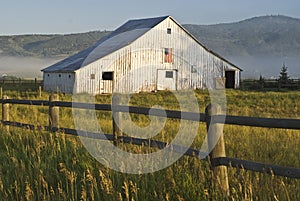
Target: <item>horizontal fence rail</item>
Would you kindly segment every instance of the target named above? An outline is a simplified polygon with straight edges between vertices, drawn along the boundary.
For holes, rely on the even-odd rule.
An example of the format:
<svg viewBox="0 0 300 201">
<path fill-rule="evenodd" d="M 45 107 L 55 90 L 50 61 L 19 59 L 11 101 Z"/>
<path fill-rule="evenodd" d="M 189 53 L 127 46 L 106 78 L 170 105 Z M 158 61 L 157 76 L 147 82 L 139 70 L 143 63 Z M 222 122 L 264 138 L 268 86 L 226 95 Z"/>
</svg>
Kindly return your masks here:
<svg viewBox="0 0 300 201">
<path fill-rule="evenodd" d="M 0 120 L 0 122 L 6 125 L 8 125 L 21 128 L 26 128 L 32 130 L 41 130 L 55 132 L 60 132 L 66 134 L 77 136 L 85 137 L 93 139 L 108 140 L 113 142 L 114 138 L 113 134 L 106 134 L 95 132 L 88 132 L 74 129 L 66 128 L 61 128 L 46 126 L 36 126 L 36 125 L 17 122 L 13 122 L 5 121 Z M 156 148 L 162 149 L 168 146 L 171 148 L 168 148 L 176 153 L 181 153 L 188 156 L 198 157 L 201 154 L 207 154 L 205 153 L 195 149 L 184 147 L 178 145 L 172 144 L 167 144 L 167 143 L 155 140 L 147 139 L 143 139 L 125 136 L 119 136 L 118 139 L 121 142 L 137 145 L 144 145 Z M 207 160 L 207 158 L 203 158 L 202 160 Z M 185 152 L 181 151 L 183 150 L 187 150 Z"/>
<path fill-rule="evenodd" d="M 37 79 L 27 79 L 29 80 L 25 79 L 26 80 L 22 79 L 14 79 L 10 80 L 0 79 L 0 85 L 4 85 L 7 84 L 5 85 L 18 84 L 37 84 L 41 85 L 43 84 L 43 80 Z"/>
<path fill-rule="evenodd" d="M 46 100 L 23 100 L 7 99 L 1 99 L 1 103 L 4 104 L 8 104 L 6 103 L 13 104 L 28 105 L 44 106 L 49 106 L 50 102 Z"/>
<path fill-rule="evenodd" d="M 98 110 L 120 112 L 125 112 L 137 114 L 165 117 L 177 119 L 189 120 L 193 121 L 206 122 L 205 113 L 188 112 L 173 110 L 166 110 L 162 109 L 150 108 L 131 106 L 119 105 L 113 106 L 109 104 L 96 104 L 76 102 L 69 102 L 55 101 L 53 102 L 45 100 L 25 100 L 5 99 L 1 99 L 1 103 L 4 104 L 8 103 L 11 104 L 34 105 L 39 106 L 52 106 L 82 109 Z M 300 119 L 274 118 L 250 117 L 246 116 L 217 115 L 213 118 L 215 123 L 223 123 L 231 125 L 247 126 L 254 127 L 270 128 L 293 129 L 300 130 Z M 225 119 L 225 122 L 222 121 Z"/>
<path fill-rule="evenodd" d="M 252 161 L 238 159 L 234 158 L 225 157 L 215 158 L 211 160 L 212 166 L 217 166 L 224 165 L 228 167 L 232 167 L 249 170 L 257 172 L 265 173 L 273 175 L 282 176 L 292 178 L 300 178 L 300 168 L 286 167 L 270 164 L 261 163 Z"/>
<path fill-rule="evenodd" d="M 148 115 L 195 121 L 202 122 L 206 122 L 208 117 L 204 113 L 186 112 L 172 110 L 168 110 L 131 106 L 103 104 L 96 104 L 76 102 L 49 101 L 45 100 L 25 100 L 5 99 L 1 99 L 1 104 L 14 104 L 57 107 L 63 107 L 81 109 L 98 110 L 120 112 L 125 112 L 137 114 Z M 300 179 L 300 168 L 286 167 L 276 165 L 257 162 L 226 157 L 218 157 L 210 160 L 212 167 L 224 166 L 248 170 L 292 178 Z M 266 118 L 239 116 L 225 116 L 225 122 L 222 122 L 222 118 L 224 121 L 224 116 L 220 115 L 212 116 L 211 120 L 215 123 L 222 123 L 234 125 L 245 126 L 269 128 L 294 129 L 300 130 L 300 119 L 286 119 Z M 84 133 L 83 137 L 112 141 L 116 140 L 114 134 L 105 134 L 82 131 L 78 132 L 77 130 L 68 128 L 60 128 L 48 126 L 38 126 L 24 123 L 7 121 L 2 119 L 1 123 L 6 126 L 12 126 L 26 128 L 32 130 L 42 130 L 63 133 L 78 136 L 78 133 Z M 181 153 L 185 149 L 184 155 L 199 158 L 200 155 L 207 154 L 195 149 L 183 147 L 176 145 L 149 139 L 142 139 L 124 136 L 118 136 L 117 140 L 120 142 L 129 143 L 137 145 L 145 145 L 161 149 L 165 148 L 166 146 L 170 146 L 170 151 Z M 208 161 L 208 157 L 201 159 L 203 160 Z"/>
</svg>

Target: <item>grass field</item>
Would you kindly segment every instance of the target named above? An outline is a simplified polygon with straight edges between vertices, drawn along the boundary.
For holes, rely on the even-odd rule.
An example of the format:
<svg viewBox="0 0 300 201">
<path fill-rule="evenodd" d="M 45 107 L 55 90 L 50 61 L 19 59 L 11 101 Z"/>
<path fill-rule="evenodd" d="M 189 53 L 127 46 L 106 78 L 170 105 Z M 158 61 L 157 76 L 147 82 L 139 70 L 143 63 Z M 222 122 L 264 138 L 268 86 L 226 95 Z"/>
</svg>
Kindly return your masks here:
<svg viewBox="0 0 300 201">
<path fill-rule="evenodd" d="M 207 162 L 185 156 L 166 169 L 151 173 L 138 175 L 126 174 L 114 171 L 104 166 L 97 161 L 88 153 L 78 137 L 43 131 L 32 131 L 16 128 L 11 128 L 9 133 L 0 130 L 0 161 L 0 200 L 129 200 L 261 200 L 300 200 L 300 180 L 253 172 L 232 168 L 228 169 L 230 189 L 230 197 L 222 198 L 220 193 L 213 188 L 212 179 L 212 173 Z M 225 125 L 224 134 L 227 156 L 237 158 L 300 168 L 300 131 L 294 130 L 258 128 L 239 126 Z M 299 103 L 300 91 L 286 92 L 263 92 L 227 90 L 227 114 L 233 115 L 288 118 L 300 118 Z M 48 125 L 48 107 L 13 105 L 10 111 L 10 120 L 15 121 L 40 125 Z M 156 104 L 169 109 L 178 109 L 178 103 L 172 93 L 168 92 L 134 94 L 129 104 L 150 107 Z M 160 134 L 154 138 L 168 142 L 172 140 L 178 129 L 179 120 L 169 119 Z M 49 94 L 43 93 L 41 97 L 34 91 L 23 93 L 11 89 L 4 92 L 11 98 L 28 99 L 48 99 Z M 98 111 L 97 116 L 104 132 L 112 133 L 111 113 Z M 74 128 L 71 109 L 61 108 L 60 113 L 60 126 Z M 208 92 L 204 91 L 195 91 L 202 114 L 210 100 Z M 192 147 L 200 149 L 205 133 L 205 125 L 200 122 L 198 132 Z M 140 126 L 145 126 L 149 124 L 149 118 L 144 115 L 131 115 L 133 121 Z M 125 150 L 139 153 L 151 151 L 149 147 L 140 147 L 133 145 L 121 145 Z M 111 95 L 96 96 L 97 103 L 111 103 Z M 70 101 L 72 96 L 60 94 L 60 99 L 64 101 Z"/>
</svg>

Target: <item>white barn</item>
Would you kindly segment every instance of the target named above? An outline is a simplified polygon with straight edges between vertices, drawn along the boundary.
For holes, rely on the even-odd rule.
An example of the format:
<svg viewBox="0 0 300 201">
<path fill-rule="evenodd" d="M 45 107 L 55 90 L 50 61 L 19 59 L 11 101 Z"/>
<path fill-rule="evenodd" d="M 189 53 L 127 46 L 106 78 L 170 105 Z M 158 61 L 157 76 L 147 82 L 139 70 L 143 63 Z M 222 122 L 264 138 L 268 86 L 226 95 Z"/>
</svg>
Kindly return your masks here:
<svg viewBox="0 0 300 201">
<path fill-rule="evenodd" d="M 240 83 L 240 75 L 241 69 L 207 48 L 202 44 L 175 20 L 170 16 L 164 16 L 164 17 L 130 20 L 107 36 L 103 38 L 93 46 L 44 69 L 43 68 L 44 91 L 58 91 L 66 93 L 84 93 L 97 94 L 117 92 L 124 93 L 131 93 L 144 91 L 198 89 L 213 88 L 217 86 L 220 81 L 226 80 L 225 84 L 227 88 L 238 88 Z"/>
</svg>

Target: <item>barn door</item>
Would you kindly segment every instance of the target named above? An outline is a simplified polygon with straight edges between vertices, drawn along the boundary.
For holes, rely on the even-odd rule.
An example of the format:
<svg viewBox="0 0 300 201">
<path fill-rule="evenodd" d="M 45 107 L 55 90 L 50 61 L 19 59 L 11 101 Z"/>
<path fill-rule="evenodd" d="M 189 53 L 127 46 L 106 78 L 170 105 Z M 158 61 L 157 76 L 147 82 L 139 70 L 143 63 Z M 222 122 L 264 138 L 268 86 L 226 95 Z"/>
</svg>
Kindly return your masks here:
<svg viewBox="0 0 300 201">
<path fill-rule="evenodd" d="M 226 77 L 225 84 L 226 88 L 235 88 L 235 71 L 225 71 L 225 79 Z"/>
<path fill-rule="evenodd" d="M 176 90 L 177 70 L 160 70 L 160 68 L 157 72 L 157 90 Z"/>
</svg>

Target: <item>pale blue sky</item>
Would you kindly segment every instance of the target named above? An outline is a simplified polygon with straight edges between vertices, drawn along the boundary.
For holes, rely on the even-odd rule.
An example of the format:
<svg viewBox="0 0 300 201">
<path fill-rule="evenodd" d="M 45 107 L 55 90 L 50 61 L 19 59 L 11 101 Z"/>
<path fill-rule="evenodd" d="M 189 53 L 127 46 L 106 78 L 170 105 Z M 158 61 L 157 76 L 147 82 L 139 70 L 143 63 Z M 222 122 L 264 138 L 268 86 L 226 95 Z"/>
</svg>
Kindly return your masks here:
<svg viewBox="0 0 300 201">
<path fill-rule="evenodd" d="M 84 32 L 96 30 L 113 30 L 129 19 L 171 15 L 182 24 L 213 24 L 227 22 L 233 22 L 257 16 L 268 15 L 275 15 L 280 14 L 300 18 L 300 0 L 243 0 L 182 0 L 150 0 L 146 1 L 138 0 L 109 0 L 105 1 L 97 0 L 6 0 L 0 0 L 0 35 L 4 35 L 34 33 L 69 33 Z"/>
</svg>

